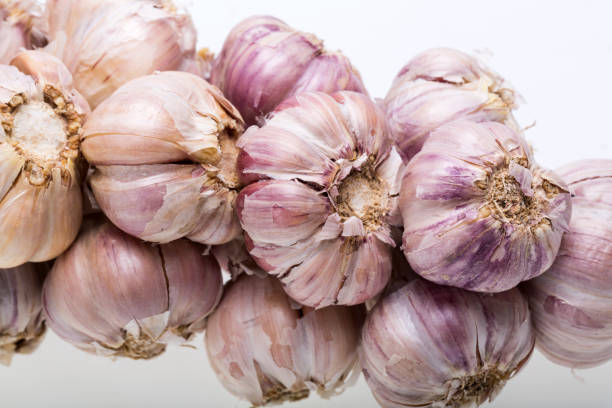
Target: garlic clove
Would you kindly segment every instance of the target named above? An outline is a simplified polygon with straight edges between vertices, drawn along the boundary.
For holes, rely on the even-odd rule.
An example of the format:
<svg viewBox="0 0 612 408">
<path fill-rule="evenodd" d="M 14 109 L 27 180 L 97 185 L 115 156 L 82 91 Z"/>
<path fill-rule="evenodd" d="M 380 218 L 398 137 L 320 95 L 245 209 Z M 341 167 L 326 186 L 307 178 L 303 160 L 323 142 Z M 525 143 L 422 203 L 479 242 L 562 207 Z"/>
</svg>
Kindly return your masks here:
<svg viewBox="0 0 612 408">
<path fill-rule="evenodd" d="M 194 165 L 182 165 L 168 164 L 166 165 L 132 166 L 98 166 L 90 181 L 96 200 L 112 222 L 126 232 L 146 240 L 165 242 L 169 242 L 179 238 L 195 227 L 203 199 L 199 197 L 201 186 L 206 179 L 199 167 Z"/>
<path fill-rule="evenodd" d="M 203 247 L 184 240 L 153 247 L 122 232 L 101 218 L 91 218 L 87 223 L 72 247 L 57 260 L 45 283 L 43 291 L 43 303 L 50 327 L 61 337 L 83 350 L 113 356 L 124 356 L 137 359 L 155 357 L 165 350 L 167 340 L 189 340 L 195 331 L 202 328 L 202 322 L 217 304 L 222 289 L 220 271 L 214 260 L 202 256 Z"/>
<path fill-rule="evenodd" d="M 14 182 L 19 175 L 25 163 L 25 159 L 21 156 L 11 147 L 7 144 L 0 144 L 0 201 L 14 184 Z M 4 131 L 0 128 L 0 135 L 2 135 L 2 139 L 4 139 Z"/>
<path fill-rule="evenodd" d="M 217 306 L 222 294 L 222 277 L 220 273 L 194 274 L 190 271 L 199 270 L 206 270 L 215 271 L 220 268 L 212 257 L 203 257 L 201 248 L 198 244 L 185 240 L 177 240 L 159 247 L 169 285 L 169 294 L 170 312 L 167 323 L 172 327 L 179 327 L 184 322 L 193 322 L 197 324 L 199 320 L 208 315 Z M 201 296 L 201 287 L 213 289 L 208 291 L 207 296 Z"/>
<path fill-rule="evenodd" d="M 16 268 L 6 269 L 0 269 L 0 364 L 9 365 L 15 353 L 28 354 L 35 350 L 44 337 L 45 327 L 42 316 L 40 295 L 45 274 L 48 268 L 46 264 L 37 264 L 27 263 Z"/>
<path fill-rule="evenodd" d="M 556 255 L 571 212 L 571 205 L 565 184 L 550 172 L 543 170 L 534 162 L 530 148 L 521 136 L 506 126 L 491 122 L 456 121 L 441 127 L 430 135 L 421 152 L 411 160 L 406 169 L 400 199 L 400 208 L 404 221 L 403 250 L 413 269 L 423 277 L 440 284 L 455 286 L 477 291 L 498 292 L 510 289 L 522 281 L 540 275 L 550 267 Z M 531 177 L 530 187 L 524 184 Z"/>
<path fill-rule="evenodd" d="M 416 56 L 404 66 L 396 78 L 385 98 L 383 104 L 388 120 L 390 130 L 405 158 L 410 159 L 421 149 L 429 134 L 440 126 L 458 119 L 467 119 L 479 122 L 484 121 L 494 121 L 517 127 L 511 112 L 516 107 L 519 97 L 507 82 L 475 57 L 450 48 L 432 48 Z"/>
<path fill-rule="evenodd" d="M 89 183 L 103 212 L 121 229 L 142 239 L 157 242 L 168 242 L 183 237 L 207 244 L 223 244 L 237 237 L 240 232 L 239 223 L 233 211 L 237 192 L 241 187 L 237 168 L 238 150 L 236 142 L 242 131 L 243 123 L 239 113 L 223 96 L 218 89 L 195 75 L 182 72 L 161 72 L 131 81 L 120 88 L 96 109 L 84 127 L 83 152 L 88 161 L 97 167 Z"/>
<path fill-rule="evenodd" d="M 346 386 L 345 380 L 354 369 L 362 314 L 360 308 L 334 307 L 317 310 L 292 305 L 277 281 L 272 278 L 259 278 L 254 276 L 242 275 L 229 285 L 217 310 L 211 315 L 205 335 L 206 347 L 210 362 L 221 383 L 233 394 L 249 400 L 253 405 L 258 406 L 302 399 L 309 395 L 310 390 L 315 390 L 324 395 L 331 395 Z"/>
<path fill-rule="evenodd" d="M 254 226 L 255 231 L 249 235 L 252 239 L 278 245 L 291 245 L 312 235 L 319 226 L 323 224 L 330 210 L 329 204 L 326 199 L 308 187 L 292 181 L 265 181 L 260 183 L 252 184 L 244 189 L 237 203 L 237 210 L 240 215 L 241 222 Z M 275 202 L 271 207 L 270 202 Z"/>
<path fill-rule="evenodd" d="M 93 108 L 97 106 L 123 84 L 133 79 L 159 71 L 168 71 L 190 66 L 196 57 L 196 31 L 189 15 L 180 11 L 169 1 L 156 0 L 152 1 L 146 0 L 133 1 L 113 0 L 111 5 L 90 0 L 52 0 L 47 3 L 46 20 L 49 30 L 50 43 L 44 50 L 62 59 L 73 74 L 76 86 Z"/>
<path fill-rule="evenodd" d="M 338 53 L 328 52 L 323 46 L 323 42 L 311 34 L 296 31 L 280 20 L 270 16 L 255 16 L 244 20 L 234 27 L 225 41 L 222 51 L 213 63 L 211 74 L 211 82 L 219 87 L 231 102 L 239 109 L 248 125 L 263 123 L 265 116 L 272 111 L 284 100 L 305 91 L 319 91 L 331 93 L 340 90 L 348 90 L 366 93 L 365 88 L 359 74 L 344 55 Z"/>
</svg>

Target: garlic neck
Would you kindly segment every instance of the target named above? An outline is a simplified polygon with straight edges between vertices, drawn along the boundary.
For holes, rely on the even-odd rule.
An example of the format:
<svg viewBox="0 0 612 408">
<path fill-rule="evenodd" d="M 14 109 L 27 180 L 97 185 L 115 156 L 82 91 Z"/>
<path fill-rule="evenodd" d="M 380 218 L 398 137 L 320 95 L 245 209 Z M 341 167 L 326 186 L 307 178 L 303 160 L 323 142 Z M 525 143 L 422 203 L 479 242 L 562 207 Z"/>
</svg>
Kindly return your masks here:
<svg viewBox="0 0 612 408">
<path fill-rule="evenodd" d="M 484 191 L 487 203 L 484 212 L 503 222 L 530 227 L 549 222 L 545 215 L 550 200 L 556 195 L 565 191 L 559 187 L 533 174 L 526 159 L 520 159 L 515 162 L 526 169 L 533 178 L 529 184 L 530 193 L 526 194 L 525 189 L 511 173 L 509 169 L 508 163 L 494 170 L 485 180 L 478 181 L 476 185 Z"/>
<path fill-rule="evenodd" d="M 126 332 L 124 344 L 117 351 L 117 355 L 129 357 L 133 359 L 150 359 L 164 352 L 166 347 L 164 343 L 158 343 L 142 333 L 138 338 L 129 333 Z"/>
<path fill-rule="evenodd" d="M 352 216 L 358 217 L 362 222 L 367 231 L 371 231 L 376 230 L 382 225 L 389 206 L 389 193 L 387 183 L 383 180 L 378 178 L 374 170 L 369 164 L 365 164 L 360 170 L 353 170 L 346 178 L 342 180 L 338 188 L 338 195 L 336 198 L 336 207 L 338 213 L 344 221 Z"/>
<path fill-rule="evenodd" d="M 454 384 L 450 384 L 451 392 L 447 397 L 445 406 L 452 407 L 461 407 L 474 405 L 478 406 L 494 396 L 499 389 L 503 386 L 509 377 L 509 373 L 503 372 L 496 367 L 492 367 L 487 369 L 482 368 L 476 374 L 457 379 L 453 379 L 454 382 L 459 381 L 458 387 Z"/>
<path fill-rule="evenodd" d="M 73 104 L 67 101 L 59 91 L 51 86 L 46 85 L 43 92 L 43 100 L 27 100 L 23 94 L 15 94 L 7 104 L 0 104 L 0 111 L 2 126 L 8 142 L 25 160 L 24 169 L 31 185 L 44 185 L 49 179 L 53 168 L 57 167 L 64 168 L 68 160 L 73 160 L 77 158 L 79 153 L 79 131 L 81 127 L 81 120 L 76 112 Z"/>
<path fill-rule="evenodd" d="M 236 145 L 237 139 L 234 135 L 223 132 L 219 137 L 219 144 L 221 152 L 221 157 L 217 164 L 215 165 L 218 169 L 217 179 L 226 187 L 230 189 L 236 190 L 240 189 L 241 185 L 239 177 L 238 165 L 238 157 L 240 150 Z"/>
</svg>

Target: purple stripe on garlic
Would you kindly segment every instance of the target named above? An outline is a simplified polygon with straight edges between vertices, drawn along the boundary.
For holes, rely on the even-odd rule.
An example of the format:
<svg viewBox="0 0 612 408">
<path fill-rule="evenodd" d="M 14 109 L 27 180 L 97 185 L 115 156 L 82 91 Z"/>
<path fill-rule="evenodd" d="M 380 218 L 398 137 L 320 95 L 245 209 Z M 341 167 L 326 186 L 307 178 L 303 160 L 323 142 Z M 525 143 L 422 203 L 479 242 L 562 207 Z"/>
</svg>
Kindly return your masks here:
<svg viewBox="0 0 612 408">
<path fill-rule="evenodd" d="M 362 331 L 360 361 L 366 381 L 378 402 L 385 408 L 416 407 L 472 407 L 494 398 L 501 390 L 507 381 L 517 373 L 529 358 L 534 346 L 534 337 L 527 302 L 517 289 L 493 295 L 476 293 L 433 284 L 417 278 L 383 298 L 369 314 Z"/>
<path fill-rule="evenodd" d="M 352 308 L 337 306 L 316 310 L 294 304 L 286 295 L 278 281 L 271 277 L 262 278 L 243 274 L 234 282 L 229 283 L 217 310 L 210 316 L 205 335 L 206 348 L 211 365 L 224 387 L 235 395 L 248 400 L 255 406 L 293 401 L 307 397 L 312 390 L 324 396 L 330 396 L 341 392 L 357 376 L 356 363 L 360 329 L 363 318 L 363 310 L 359 307 Z"/>
<path fill-rule="evenodd" d="M 394 81 L 382 104 L 387 115 L 390 130 L 405 158 L 410 159 L 419 151 L 430 133 L 443 124 L 459 119 L 467 119 L 475 121 L 496 121 L 517 127 L 511 112 L 517 105 L 515 92 L 500 76 L 492 71 L 475 57 L 450 48 L 433 48 L 418 55 L 404 66 Z"/>
<path fill-rule="evenodd" d="M 383 114 L 367 96 L 353 92 L 341 91 L 330 96 L 323 93 L 304 93 L 283 102 L 262 128 L 251 127 L 238 142 L 242 150 L 238 163 L 244 181 L 263 179 L 244 188 L 238 197 L 237 210 L 245 235 L 247 248 L 258 264 L 267 272 L 280 277 L 288 294 L 298 302 L 313 307 L 323 307 L 334 304 L 352 305 L 364 302 L 381 291 L 388 282 L 391 272 L 391 248 L 395 245 L 390 228 L 401 224 L 397 204 L 403 163 L 388 137 Z"/>
<path fill-rule="evenodd" d="M 563 233 L 567 230 L 571 212 L 570 196 L 564 182 L 553 173 L 539 167 L 534 161 L 530 147 L 521 135 L 504 125 L 492 122 L 479 123 L 463 120 L 442 126 L 431 134 L 421 150 L 407 165 L 400 198 L 400 208 L 404 221 L 403 250 L 411 266 L 419 275 L 438 284 L 449 285 L 481 292 L 500 292 L 514 287 L 522 281 L 538 276 L 549 268 L 557 254 Z"/>
<path fill-rule="evenodd" d="M 345 56 L 338 52 L 329 52 L 323 46 L 323 42 L 311 34 L 297 31 L 278 19 L 270 16 L 257 16 L 246 19 L 233 28 L 226 40 L 221 52 L 214 62 L 211 73 L 211 82 L 220 88 L 227 97 L 240 111 L 248 125 L 263 123 L 264 117 L 285 99 L 304 91 L 319 91 L 329 93 L 341 90 L 348 90 L 366 93 L 360 75 Z"/>
<path fill-rule="evenodd" d="M 122 232 L 100 217 L 85 222 L 83 230 L 71 248 L 57 259 L 45 282 L 43 290 L 43 306 L 49 327 L 63 339 L 86 351 L 107 356 L 122 356 L 138 359 L 152 358 L 163 352 L 168 343 L 184 343 L 205 326 L 206 319 L 218 303 L 222 292 L 222 279 L 218 264 L 212 257 L 202 255 L 204 247 L 184 239 L 154 247 Z"/>
<path fill-rule="evenodd" d="M 234 203 L 240 184 L 237 167 L 238 149 L 235 144 L 243 129 L 243 123 L 239 113 L 223 96 L 218 89 L 195 75 L 182 72 L 162 72 L 134 80 L 124 85 L 95 109 L 85 126 L 82 147 L 84 156 L 96 169 L 89 182 L 99 206 L 110 220 L 121 229 L 144 240 L 156 242 L 168 242 L 183 237 L 205 244 L 223 244 L 236 238 L 240 232 L 240 226 L 234 211 Z"/>
<path fill-rule="evenodd" d="M 0 65 L 0 220 L 0 268 L 14 267 L 30 261 L 39 262 L 53 259 L 65 251 L 77 235 L 82 219 L 82 201 L 80 185 L 83 162 L 79 152 L 81 125 L 89 112 L 89 107 L 81 95 L 74 89 L 70 73 L 58 59 L 41 51 L 24 51 L 12 60 L 12 66 Z"/>
<path fill-rule="evenodd" d="M 48 268 L 46 264 L 38 264 L 28 263 L 18 267 L 9 269 L 0 269 L 0 364 L 9 365 L 15 353 L 30 353 L 37 348 L 45 333 L 45 326 L 43 322 L 41 302 L 41 293 L 44 277 Z"/>
<path fill-rule="evenodd" d="M 543 275 L 527 283 L 525 288 L 532 312 L 538 347 L 548 358 L 559 364 L 574 368 L 594 367 L 612 359 L 612 159 L 578 161 L 562 167 L 558 172 L 568 185 L 572 195 L 573 210 L 568 232 L 564 234 L 558 256 L 550 269 Z"/>
<path fill-rule="evenodd" d="M 61 58 L 74 76 L 76 86 L 93 108 L 97 106 L 123 84 L 133 79 L 159 71 L 180 70 L 199 71 L 196 50 L 196 31 L 190 16 L 179 10 L 168 0 L 112 0 L 103 2 L 96 0 L 48 0 L 46 7 L 46 21 L 50 43 L 45 50 Z"/>
</svg>

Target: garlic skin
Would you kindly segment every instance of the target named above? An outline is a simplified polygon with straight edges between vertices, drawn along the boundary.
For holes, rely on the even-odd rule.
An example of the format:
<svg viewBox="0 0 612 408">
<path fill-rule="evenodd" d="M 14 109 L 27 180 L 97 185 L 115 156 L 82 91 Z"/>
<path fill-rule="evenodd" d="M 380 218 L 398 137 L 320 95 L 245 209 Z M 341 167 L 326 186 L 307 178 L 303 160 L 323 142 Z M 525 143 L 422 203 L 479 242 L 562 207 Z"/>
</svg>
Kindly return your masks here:
<svg viewBox="0 0 612 408">
<path fill-rule="evenodd" d="M 238 196 L 236 207 L 245 235 L 247 249 L 258 265 L 267 272 L 280 278 L 288 295 L 303 305 L 319 308 L 335 304 L 350 305 L 362 303 L 378 294 L 388 282 L 391 272 L 391 250 L 395 245 L 391 229 L 402 224 L 398 209 L 398 197 L 403 167 L 401 157 L 388 137 L 383 113 L 366 95 L 341 90 L 331 95 L 318 92 L 303 93 L 285 101 L 276 109 L 262 128 L 250 127 L 239 141 L 242 151 L 239 157 L 239 166 L 244 182 L 260 180 L 244 188 Z"/>
<path fill-rule="evenodd" d="M 44 43 L 44 36 L 41 30 L 41 8 L 39 3 L 35 0 L 0 0 L 0 39 L 0 64 L 9 64 L 12 59 L 23 49 L 30 49 L 35 46 L 40 45 Z"/>
<path fill-rule="evenodd" d="M 553 362 L 573 368 L 587 368 L 596 366 L 612 359 L 612 269 L 612 245 L 610 239 L 612 235 L 612 159 L 576 161 L 558 170 L 558 174 L 566 181 L 572 194 L 573 210 L 568 232 L 564 234 L 559 254 L 551 268 L 543 275 L 528 282 L 524 288 L 530 302 L 538 349 Z"/>
<path fill-rule="evenodd" d="M 29 263 L 10 269 L 0 269 L 0 364 L 10 365 L 14 353 L 29 354 L 35 350 L 44 337 L 45 327 L 42 315 L 41 298 L 41 293 L 44 277 L 48 269 L 46 264 L 38 264 Z"/>
<path fill-rule="evenodd" d="M 472 407 L 494 399 L 508 380 L 518 372 L 531 356 L 535 341 L 527 301 L 517 289 L 493 295 L 476 293 L 450 287 L 439 286 L 417 278 L 381 300 L 368 315 L 363 329 L 359 354 L 364 376 L 374 396 L 382 407 Z"/>
<path fill-rule="evenodd" d="M 236 396 L 247 399 L 254 407 L 306 398 L 311 390 L 316 391 L 323 396 L 330 396 L 340 392 L 348 385 L 351 372 L 356 374 L 357 350 L 363 314 L 362 309 L 337 306 L 316 310 L 292 304 L 277 280 L 271 277 L 263 278 L 242 274 L 237 280 L 228 284 L 223 298 L 215 312 L 210 316 L 205 335 L 206 348 L 211 365 L 224 387 Z"/>
<path fill-rule="evenodd" d="M 81 125 L 89 112 L 89 106 L 73 86 L 70 74 L 58 59 L 41 51 L 23 51 L 11 62 L 12 66 L 0 65 L 0 111 L 2 126 L 0 130 L 0 232 L 0 268 L 11 268 L 27 262 L 41 262 L 55 258 L 67 249 L 76 236 L 81 224 L 82 212 L 82 202 L 80 186 L 82 162 L 79 151 Z"/>
<path fill-rule="evenodd" d="M 102 218 L 87 220 L 81 233 L 69 250 L 57 259 L 44 284 L 42 299 L 48 326 L 63 339 L 86 351 L 104 356 L 149 359 L 162 353 L 168 343 L 183 343 L 205 327 L 206 318 L 216 306 L 222 293 L 222 279 L 218 264 L 210 257 L 202 256 L 203 247 L 187 240 L 180 240 L 154 247 L 122 232 Z"/>
<path fill-rule="evenodd" d="M 563 233 L 567 230 L 571 212 L 570 195 L 564 182 L 552 172 L 539 167 L 534 161 L 531 149 L 521 135 L 504 125 L 492 122 L 479 123 L 463 120 L 441 126 L 431 134 L 421 150 L 407 165 L 400 196 L 400 210 L 404 220 L 403 250 L 413 270 L 430 281 L 480 292 L 502 292 L 541 274 L 549 268 L 557 254 Z"/>
<path fill-rule="evenodd" d="M 239 236 L 240 226 L 234 211 L 234 204 L 240 184 L 236 167 L 238 149 L 235 144 L 243 129 L 243 122 L 238 112 L 223 96 L 218 89 L 201 78 L 189 73 L 167 71 L 139 78 L 124 85 L 95 109 L 84 128 L 82 151 L 89 163 L 96 167 L 90 181 L 95 198 L 103 212 L 119 228 L 132 235 L 148 241 L 165 243 L 184 237 L 205 244 L 223 244 Z"/>
<path fill-rule="evenodd" d="M 415 57 L 404 66 L 395 79 L 382 104 L 387 115 L 390 131 L 406 159 L 410 159 L 421 149 L 429 134 L 443 124 L 459 119 L 468 119 L 474 121 L 492 121 L 504 123 L 518 129 L 511 111 L 516 108 L 518 96 L 506 81 L 475 57 L 451 48 L 434 48 L 425 51 Z"/>
<path fill-rule="evenodd" d="M 297 31 L 279 19 L 269 16 L 254 16 L 243 21 L 234 27 L 228 36 L 218 57 L 214 60 L 211 75 L 211 83 L 219 87 L 226 97 L 236 106 L 243 116 L 247 125 L 262 124 L 265 116 L 284 100 L 301 92 L 310 91 L 319 91 L 329 93 L 341 90 L 355 91 L 367 94 L 359 73 L 345 56 L 338 52 L 331 52 L 324 49 L 323 42 L 312 34 Z"/>
<path fill-rule="evenodd" d="M 168 0 L 47 0 L 46 16 L 50 43 L 45 50 L 59 57 L 73 74 L 76 86 L 93 108 L 97 106 L 123 84 L 133 79 L 159 71 L 182 70 L 193 70 L 194 62 L 196 58 L 196 30 L 189 15 L 180 11 Z"/>
</svg>

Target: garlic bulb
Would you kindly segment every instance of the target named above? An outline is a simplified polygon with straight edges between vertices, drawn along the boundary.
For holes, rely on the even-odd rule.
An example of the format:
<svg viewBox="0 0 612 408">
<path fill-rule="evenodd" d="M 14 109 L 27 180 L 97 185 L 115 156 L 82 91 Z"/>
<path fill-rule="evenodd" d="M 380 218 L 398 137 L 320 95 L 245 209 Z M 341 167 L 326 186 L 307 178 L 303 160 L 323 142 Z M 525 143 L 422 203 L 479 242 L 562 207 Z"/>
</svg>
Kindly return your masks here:
<svg viewBox="0 0 612 408">
<path fill-rule="evenodd" d="M 388 137 L 383 113 L 367 96 L 353 92 L 341 91 L 332 95 L 321 93 L 304 93 L 283 102 L 262 128 L 251 127 L 238 142 L 242 150 L 238 161 L 244 181 L 268 178 L 249 185 L 240 192 L 236 206 L 250 254 L 265 271 L 279 277 L 289 295 L 302 304 L 313 307 L 323 307 L 334 304 L 352 305 L 364 302 L 381 291 L 388 282 L 391 272 L 391 249 L 395 246 L 390 227 L 401 224 L 397 203 L 403 165 L 401 158 Z"/>
<path fill-rule="evenodd" d="M 338 306 L 317 310 L 293 305 L 276 279 L 270 277 L 262 278 L 243 274 L 234 282 L 229 283 L 219 307 L 210 317 L 205 335 L 205 342 L 209 360 L 219 379 L 227 390 L 257 406 L 306 398 L 312 389 L 325 397 L 340 392 L 346 385 L 350 373 L 359 373 L 355 369 L 360 329 L 363 318 L 362 309 Z"/>
<path fill-rule="evenodd" d="M 586 368 L 596 366 L 612 359 L 612 167 L 612 159 L 578 161 L 559 169 L 559 174 L 568 184 L 573 196 L 573 211 L 568 233 L 564 234 L 559 254 L 551 268 L 543 275 L 529 282 L 525 288 L 532 312 L 538 347 L 551 361 L 574 368 Z"/>
<path fill-rule="evenodd" d="M 44 37 L 40 26 L 42 26 L 40 4 L 35 0 L 0 0 L 0 64 L 9 64 L 12 59 L 23 49 L 29 49 L 36 45 L 42 45 L 44 42 Z"/>
<path fill-rule="evenodd" d="M 322 42 L 312 34 L 297 31 L 279 19 L 269 16 L 256 16 L 244 20 L 232 29 L 225 42 L 222 51 L 212 64 L 211 82 L 220 88 L 224 94 L 240 111 L 248 125 L 263 122 L 264 117 L 285 99 L 304 91 L 319 91 L 330 93 L 340 90 L 349 90 L 367 93 L 358 72 L 344 55 L 338 52 L 330 52 L 325 49 Z"/>
<path fill-rule="evenodd" d="M 87 220 L 81 233 L 70 249 L 57 259 L 45 282 L 42 295 L 44 311 L 50 328 L 63 339 L 86 351 L 106 356 L 123 356 L 135 359 L 149 359 L 164 352 L 167 343 L 182 343 L 189 340 L 193 334 L 203 329 L 208 316 L 218 303 L 222 292 L 222 279 L 218 264 L 210 257 L 202 256 L 203 247 L 187 240 L 180 240 L 154 247 L 125 234 L 101 218 Z"/>
<path fill-rule="evenodd" d="M 49 260 L 61 254 L 75 238 L 81 223 L 82 202 L 80 189 L 81 167 L 79 148 L 81 125 L 89 111 L 87 103 L 73 88 L 70 74 L 60 61 L 48 54 L 38 51 L 26 51 L 19 54 L 12 62 L 12 66 L 0 65 L 0 116 L 2 126 L 0 130 L 0 232 L 0 268 L 11 268 L 29 261 L 36 262 Z"/>
<path fill-rule="evenodd" d="M 527 302 L 517 289 L 493 295 L 470 292 L 455 288 L 436 285 L 420 279 L 416 279 L 382 299 L 369 314 L 362 331 L 360 360 L 366 380 L 377 401 L 384 407 L 474 407 L 494 398 L 501 390 L 507 381 L 515 375 L 527 361 L 534 347 L 534 336 Z"/>
<path fill-rule="evenodd" d="M 45 331 L 45 326 L 43 322 L 40 296 L 44 278 L 47 268 L 46 264 L 36 264 L 28 263 L 16 268 L 8 269 L 0 269 L 0 364 L 9 365 L 14 353 L 29 353 L 35 350 L 42 339 Z"/>
<path fill-rule="evenodd" d="M 118 88 L 129 80 L 159 71 L 192 69 L 196 55 L 196 30 L 189 15 L 178 11 L 170 0 L 48 0 L 46 15 L 50 43 L 46 50 L 61 58 L 73 74 L 76 86 L 94 108 Z"/>
<path fill-rule="evenodd" d="M 240 185 L 236 164 L 239 151 L 235 144 L 242 131 L 243 123 L 240 115 L 215 87 L 195 75 L 182 72 L 162 72 L 136 79 L 124 85 L 95 110 L 85 125 L 82 150 L 89 163 L 97 167 L 89 182 L 99 206 L 112 222 L 127 233 L 148 241 L 169 242 L 184 237 L 206 244 L 221 244 L 230 241 L 240 234 L 240 226 L 234 212 L 234 202 Z"/>
<path fill-rule="evenodd" d="M 404 221 L 403 250 L 412 268 L 422 277 L 437 283 L 483 292 L 499 292 L 512 288 L 522 281 L 538 276 L 549 268 L 557 253 L 563 233 L 567 228 L 571 213 L 570 195 L 564 182 L 553 173 L 539 167 L 534 161 L 531 150 L 522 136 L 502 124 L 491 122 L 478 123 L 464 120 L 443 125 L 431 134 L 420 152 L 407 165 L 400 196 L 400 209 Z"/>
<path fill-rule="evenodd" d="M 517 105 L 515 92 L 502 78 L 480 62 L 477 58 L 451 48 L 434 48 L 419 54 L 404 66 L 394 81 L 383 102 L 383 106 L 388 118 L 389 128 L 400 149 L 407 159 L 412 158 L 421 148 L 431 131 L 448 122 L 463 118 L 475 121 L 496 121 L 517 127 L 511 113 Z"/>
</svg>

